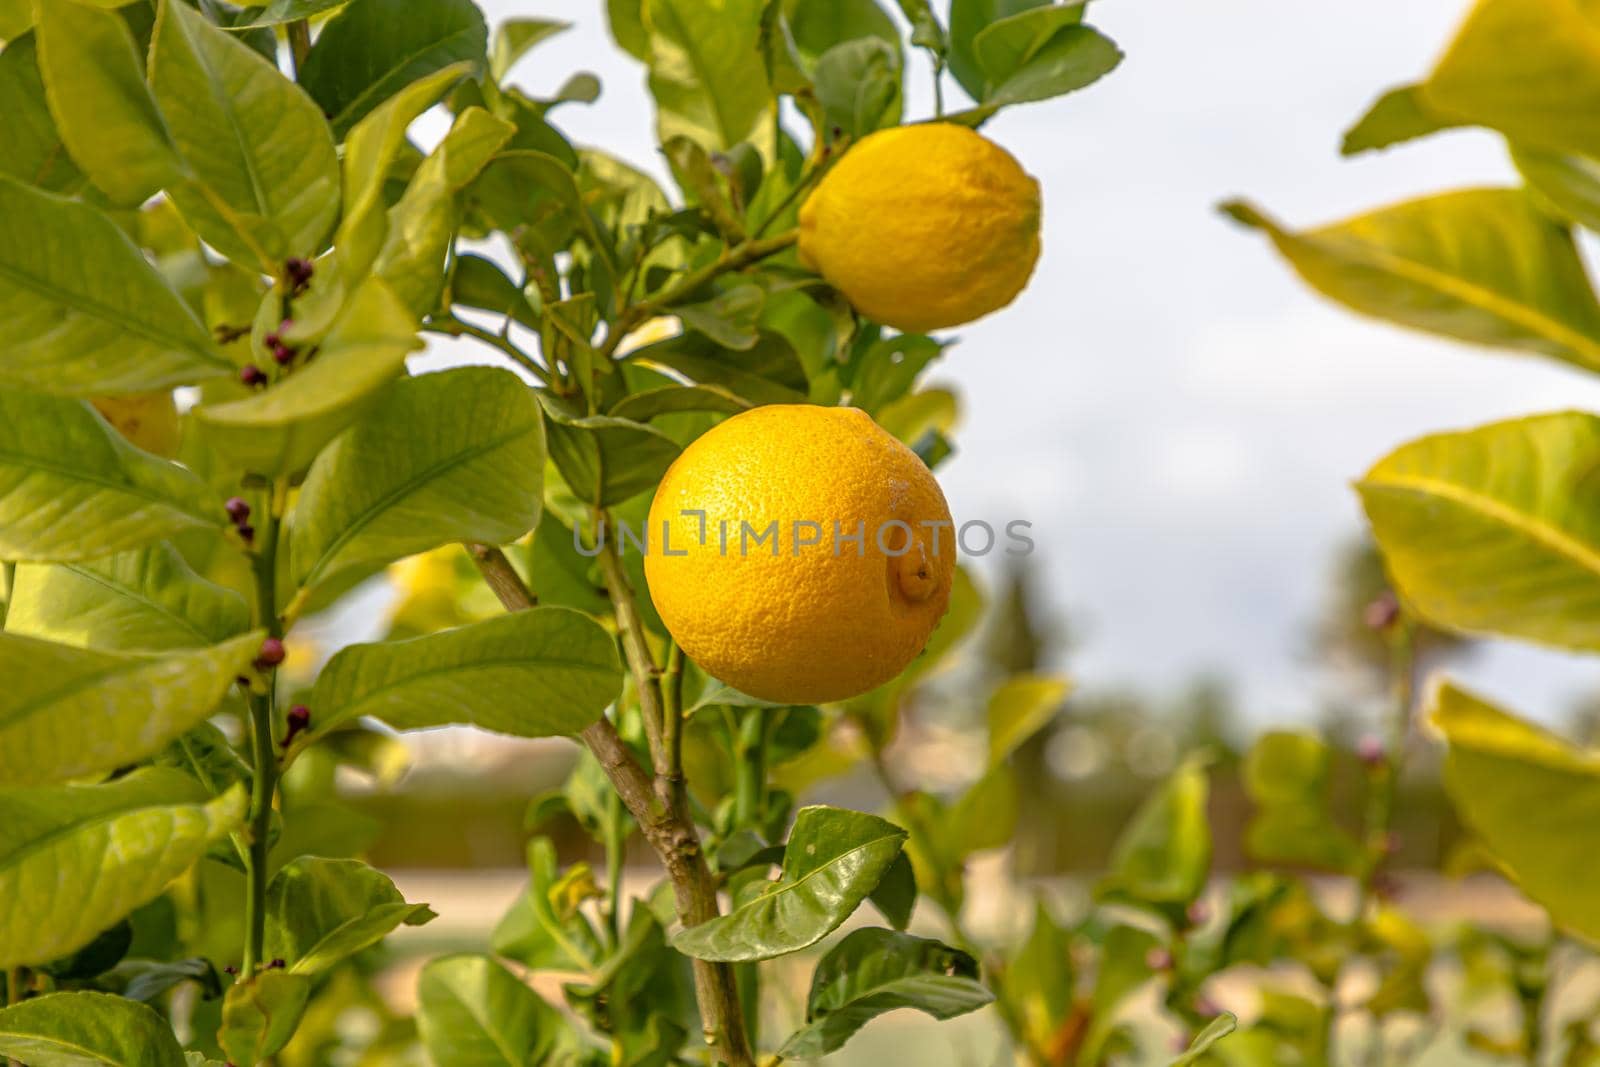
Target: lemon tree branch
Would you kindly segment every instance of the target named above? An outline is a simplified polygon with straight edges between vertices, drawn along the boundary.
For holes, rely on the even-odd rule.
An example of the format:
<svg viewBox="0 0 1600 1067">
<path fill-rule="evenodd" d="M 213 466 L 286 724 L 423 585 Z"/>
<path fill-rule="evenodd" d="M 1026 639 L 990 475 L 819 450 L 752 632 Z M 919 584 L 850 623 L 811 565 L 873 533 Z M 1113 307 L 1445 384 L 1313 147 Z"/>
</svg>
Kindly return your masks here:
<svg viewBox="0 0 1600 1067">
<path fill-rule="evenodd" d="M 686 926 L 698 925 L 719 915 L 716 886 L 692 822 L 662 795 L 671 792 L 671 782 L 651 781 L 609 720 L 603 717 L 580 734 L 665 868 L 672 884 L 678 916 Z M 731 1067 L 753 1067 L 754 1060 L 744 1027 L 743 1014 L 731 966 L 693 959 L 693 972 L 705 1039 L 717 1060 Z M 660 681 L 645 644 L 636 604 L 613 551 L 601 554 L 603 572 L 617 612 L 625 652 L 642 701 L 654 699 L 657 716 L 662 711 Z M 476 565 L 507 611 L 517 611 L 535 607 L 537 600 L 499 548 L 473 544 L 468 548 Z"/>
<path fill-rule="evenodd" d="M 622 312 L 608 330 L 599 352 L 600 358 L 612 358 L 626 333 L 692 295 L 698 289 L 723 274 L 739 270 L 787 249 L 798 241 L 798 230 L 790 230 L 772 237 L 747 240 L 724 251 L 718 259 L 686 274 L 654 296 L 631 305 Z"/>
</svg>

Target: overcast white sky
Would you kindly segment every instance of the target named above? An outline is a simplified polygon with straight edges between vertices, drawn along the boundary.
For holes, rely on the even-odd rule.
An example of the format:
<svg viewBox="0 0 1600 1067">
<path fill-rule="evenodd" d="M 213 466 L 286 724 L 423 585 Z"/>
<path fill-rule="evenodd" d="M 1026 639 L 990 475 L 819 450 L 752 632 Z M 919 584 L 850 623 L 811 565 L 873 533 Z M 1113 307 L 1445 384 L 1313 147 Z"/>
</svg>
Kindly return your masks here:
<svg viewBox="0 0 1600 1067">
<path fill-rule="evenodd" d="M 1423 73 L 1466 8 L 1464 0 L 1102 0 L 1089 17 L 1128 53 L 1117 73 L 1081 94 L 1007 111 L 984 131 L 1009 148 L 1044 185 L 1044 254 L 1031 286 L 1013 307 L 967 329 L 933 378 L 959 386 L 966 404 L 958 455 L 940 474 L 957 519 L 1033 520 L 1053 607 L 1069 612 L 1085 640 L 1071 664 L 1081 683 L 1173 686 L 1198 669 L 1218 669 L 1235 677 L 1255 719 L 1279 720 L 1312 710 L 1317 698 L 1298 652 L 1334 547 L 1360 528 L 1350 480 L 1401 440 L 1429 431 L 1566 406 L 1600 407 L 1600 383 L 1543 361 L 1462 348 L 1353 318 L 1306 291 L 1259 239 L 1215 214 L 1218 199 L 1245 193 L 1295 225 L 1322 221 L 1447 186 L 1509 182 L 1512 173 L 1495 139 L 1470 131 L 1347 162 L 1336 155 L 1340 132 L 1383 89 Z M 603 146 L 657 171 L 642 69 L 608 41 L 600 0 L 480 0 L 491 19 L 536 15 L 574 20 L 577 27 L 524 58 L 514 78 L 532 92 L 551 92 L 575 69 L 594 70 L 605 86 L 597 104 L 560 109 L 557 122 L 574 141 Z M 1506 647 L 1463 667 L 1463 678 L 1544 718 L 1600 679 L 1591 662 Z M 912 76 L 908 115 L 927 115 L 932 97 L 923 67 Z"/>
</svg>

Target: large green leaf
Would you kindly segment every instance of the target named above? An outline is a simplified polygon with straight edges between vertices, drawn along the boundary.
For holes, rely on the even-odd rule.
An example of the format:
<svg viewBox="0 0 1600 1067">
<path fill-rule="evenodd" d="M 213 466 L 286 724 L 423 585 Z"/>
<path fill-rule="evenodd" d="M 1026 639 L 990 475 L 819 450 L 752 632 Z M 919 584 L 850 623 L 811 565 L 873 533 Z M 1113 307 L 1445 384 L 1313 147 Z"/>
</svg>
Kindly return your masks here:
<svg viewBox="0 0 1600 1067">
<path fill-rule="evenodd" d="M 725 151 L 744 141 L 752 144 L 769 160 L 776 152 L 772 121 L 776 104 L 760 48 L 764 0 L 645 0 L 642 10 L 650 47 L 650 90 L 656 101 L 658 140 L 664 143 L 676 136 L 685 136 L 713 151 Z"/>
<path fill-rule="evenodd" d="M 532 529 L 539 520 L 543 492 L 544 434 L 541 409 L 532 391 L 510 372 L 486 367 L 467 367 L 396 381 L 386 388 L 366 415 L 325 450 L 310 470 L 297 505 L 292 544 L 295 576 L 308 587 L 353 565 L 388 562 L 456 540 L 506 544 Z"/>
<path fill-rule="evenodd" d="M 433 960 L 422 969 L 418 986 L 418 1028 L 425 1048 L 434 1067 L 522 1067 L 549 1062 L 559 1047 L 567 1043 L 566 1026 L 560 1014 L 495 960 L 482 955 L 456 955 Z"/>
<path fill-rule="evenodd" d="M 19 392 L 0 387 L 0 559 L 19 561 L 74 561 L 92 559 L 141 546 L 185 529 L 220 525 L 225 515 L 200 479 L 184 468 L 135 449 L 84 402 Z"/>
<path fill-rule="evenodd" d="M 259 650 L 263 634 L 247 634 L 217 646 L 183 651 L 161 659 L 78 648 L 0 632 L 0 675 L 9 680 L 0 695 L 0 784 L 35 784 L 60 781 L 115 769 L 152 755 L 209 716 L 239 675 L 246 672 Z"/>
<path fill-rule="evenodd" d="M 509 735 L 531 737 L 573 734 L 594 722 L 621 691 L 621 675 L 613 639 L 591 618 L 567 608 L 540 607 L 405 641 L 350 646 L 333 657 L 318 679 L 311 700 L 318 732 L 360 716 L 371 716 L 399 729 L 414 729 L 466 723 Z"/>
<path fill-rule="evenodd" d="M 806 1008 L 806 1025 L 787 1040 L 780 1051 L 785 1058 L 817 1058 L 841 1048 L 860 1028 L 877 1016 L 901 1008 L 913 1008 L 939 1020 L 946 1020 L 983 1007 L 995 999 L 978 979 L 978 963 L 968 954 L 936 941 L 876 928 L 863 928 L 850 933 L 819 961 L 814 972 Z"/>
<path fill-rule="evenodd" d="M 750 961 L 774 958 L 815 944 L 847 919 L 876 886 L 901 851 L 907 836 L 904 830 L 874 815 L 824 806 L 801 808 L 785 848 L 782 877 L 763 893 L 725 915 L 679 932 L 673 939 L 674 947 L 695 958 L 728 961 Z"/>
<path fill-rule="evenodd" d="M 169 882 L 202 856 L 209 844 L 235 829 L 244 817 L 247 801 L 242 787 L 210 800 L 195 780 L 175 770 L 153 768 L 134 772 L 107 785 L 0 789 L 0 892 L 8 905 L 0 911 L 0 967 L 45 963 L 81 948 L 107 927 L 159 894 Z"/>
<path fill-rule="evenodd" d="M 951 0 L 948 39 L 948 62 L 950 70 L 957 81 L 973 100 L 981 101 L 985 96 L 986 78 L 976 55 L 976 38 L 991 25 L 1027 11 L 1051 5 L 1051 0 Z M 1066 5 L 1081 11 L 1081 5 Z"/>
<path fill-rule="evenodd" d="M 1423 84 L 1422 93 L 1430 108 L 1452 117 L 1498 129 L 1517 142 L 1546 149 L 1600 156 L 1600 10 L 1587 0 L 1483 0 L 1475 6 L 1449 48 Z"/>
<path fill-rule="evenodd" d="M 978 35 L 977 44 L 979 62 L 987 80 L 982 106 L 961 116 L 967 121 L 978 122 L 1005 106 L 1043 100 L 1085 88 L 1118 67 L 1124 55 L 1114 42 L 1093 28 L 1052 17 L 1066 8 L 1053 6 L 1028 11 L 1013 18 L 1029 24 L 1038 23 L 1036 36 L 1006 35 L 1010 19 L 996 24 Z"/>
<path fill-rule="evenodd" d="M 215 27 L 181 0 L 161 0 L 151 47 L 149 80 L 173 138 L 195 178 L 170 190 L 176 204 L 204 240 L 236 261 L 276 273 L 285 257 L 314 255 L 338 216 L 339 172 L 333 139 L 318 105 L 243 41 Z"/>
<path fill-rule="evenodd" d="M 1029 935 L 1005 966 L 1003 994 L 1031 1047 L 1045 1047 L 1071 1011 L 1076 995 L 1071 932 L 1057 922 L 1043 899 L 1036 901 L 1034 922 Z"/>
<path fill-rule="evenodd" d="M 386 284 L 371 277 L 353 294 L 338 321 L 318 345 L 317 357 L 266 390 L 245 399 L 197 408 L 194 416 L 209 442 L 235 464 L 254 473 L 271 475 L 303 471 L 331 439 L 361 415 L 378 390 L 402 372 L 407 355 L 421 347 L 415 318 Z"/>
<path fill-rule="evenodd" d="M 46 190 L 70 193 L 82 186 L 84 179 L 66 150 L 49 109 L 38 63 L 36 37 L 30 32 L 6 41 L 0 56 L 0 143 L 7 147 L 0 155 L 0 173 Z"/>
<path fill-rule="evenodd" d="M 343 166 L 343 211 L 336 238 L 341 270 L 351 279 L 363 277 L 382 249 L 387 232 L 387 204 L 383 195 L 390 168 L 407 144 L 406 134 L 410 124 L 441 98 L 447 90 L 472 70 L 470 63 L 460 62 L 444 68 L 407 85 L 355 125 L 346 139 Z"/>
<path fill-rule="evenodd" d="M 1600 309 L 1569 231 L 1541 212 L 1525 191 L 1517 189 L 1468 189 L 1412 200 L 1329 226 L 1298 233 L 1284 230 L 1250 205 L 1235 202 L 1224 206 L 1236 219 L 1265 231 L 1306 282 L 1327 296 L 1365 314 L 1468 342 L 1544 354 L 1593 370 L 1600 369 Z"/>
<path fill-rule="evenodd" d="M 17 1003 L 0 1011 L 0 1054 L 30 1067 L 185 1067 L 186 1059 L 167 1021 L 149 1006 L 118 996 L 98 992 L 78 991 L 54 993 Z"/>
<path fill-rule="evenodd" d="M 198 576 L 171 545 L 163 543 L 85 563 L 20 565 L 16 569 L 14 602 L 6 619 L 7 632 L 103 651 L 163 651 L 212 645 L 244 632 L 250 623 L 249 607 L 241 595 Z"/>
<path fill-rule="evenodd" d="M 1600 159 L 1550 152 L 1512 145 L 1512 160 L 1537 199 L 1557 217 L 1583 226 L 1600 233 Z"/>
<path fill-rule="evenodd" d="M 389 213 L 387 237 L 373 268 L 402 298 L 419 316 L 437 307 L 445 280 L 445 264 L 459 225 L 457 198 L 461 190 L 476 177 L 515 132 L 515 126 L 479 107 L 464 109 L 440 145 L 421 163 L 401 199 Z"/>
<path fill-rule="evenodd" d="M 142 62 L 129 26 L 119 14 L 67 0 L 41 4 L 36 29 L 40 63 L 51 111 L 66 147 L 91 181 L 115 203 L 137 206 L 173 181 L 184 171 L 144 77 Z"/>
<path fill-rule="evenodd" d="M 470 0 L 353 0 L 323 27 L 300 72 L 300 81 L 331 118 L 335 132 L 342 136 L 362 118 L 398 92 L 422 78 L 461 62 L 470 62 L 475 73 L 485 68 L 488 33 L 484 17 Z"/>
<path fill-rule="evenodd" d="M 1190 756 L 1141 807 L 1117 841 L 1106 876 L 1097 891 L 1105 899 L 1146 907 L 1170 918 L 1180 917 L 1204 890 L 1210 869 L 1212 842 L 1207 810 L 1209 787 L 1204 761 Z"/>
<path fill-rule="evenodd" d="M 1554 922 L 1592 941 L 1600 941 L 1600 900 L 1591 892 L 1600 862 L 1592 843 L 1592 829 L 1600 815 L 1600 758 L 1505 712 L 1446 682 L 1432 694 L 1431 719 L 1448 743 L 1444 779 L 1455 808 L 1489 853 L 1529 896 L 1548 909 Z"/>
<path fill-rule="evenodd" d="M 285 960 L 291 974 L 316 975 L 378 942 L 401 925 L 422 925 L 435 916 L 428 905 L 407 903 L 387 876 L 357 860 L 301 857 L 277 873 L 267 891 L 266 955 Z"/>
<path fill-rule="evenodd" d="M 1600 508 L 1594 494 L 1594 474 L 1600 464 L 1600 417 L 1572 412 L 1501 422 L 1464 432 L 1436 434 L 1405 445 L 1376 464 L 1357 486 L 1390 575 L 1407 601 L 1431 624 L 1452 629 L 1500 634 L 1573 649 L 1600 650 Z"/>
<path fill-rule="evenodd" d="M 52 393 L 82 396 L 148 391 L 230 372 L 233 366 L 220 354 L 203 324 L 109 217 L 87 204 L 64 199 L 0 175 L 0 214 L 7 222 L 0 230 L 0 382 Z"/>
</svg>

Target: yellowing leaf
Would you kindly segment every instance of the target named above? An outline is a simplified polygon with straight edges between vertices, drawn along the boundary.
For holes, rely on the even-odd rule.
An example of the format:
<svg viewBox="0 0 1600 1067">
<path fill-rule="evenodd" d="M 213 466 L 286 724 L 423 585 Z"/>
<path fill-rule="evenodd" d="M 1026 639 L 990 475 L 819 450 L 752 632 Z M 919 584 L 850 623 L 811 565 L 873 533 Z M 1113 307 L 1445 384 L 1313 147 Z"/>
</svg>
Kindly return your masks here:
<svg viewBox="0 0 1600 1067">
<path fill-rule="evenodd" d="M 1501 422 L 1468 431 L 1433 435 L 1403 446 L 1374 466 L 1357 487 L 1390 573 L 1406 600 L 1432 625 L 1463 631 L 1493 633 L 1572 649 L 1600 649 L 1600 507 L 1596 503 L 1595 476 L 1600 467 L 1600 417 L 1572 412 Z"/>
<path fill-rule="evenodd" d="M 1600 309 L 1569 231 L 1546 216 L 1523 190 L 1483 188 L 1449 192 L 1402 203 L 1335 224 L 1301 232 L 1287 231 L 1247 203 L 1224 204 L 1224 210 L 1242 223 L 1264 230 L 1304 280 L 1323 294 L 1363 314 L 1475 344 L 1539 353 L 1592 370 L 1600 369 Z"/>
</svg>

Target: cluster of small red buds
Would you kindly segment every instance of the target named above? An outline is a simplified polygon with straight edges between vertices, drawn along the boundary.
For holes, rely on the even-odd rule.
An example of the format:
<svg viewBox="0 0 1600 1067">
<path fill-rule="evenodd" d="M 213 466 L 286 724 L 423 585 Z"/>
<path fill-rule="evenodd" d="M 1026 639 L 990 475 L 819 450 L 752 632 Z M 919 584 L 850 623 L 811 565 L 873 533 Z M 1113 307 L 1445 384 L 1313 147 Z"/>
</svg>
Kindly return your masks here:
<svg viewBox="0 0 1600 1067">
<path fill-rule="evenodd" d="M 253 541 L 255 530 L 249 521 L 251 514 L 251 507 L 243 498 L 236 496 L 227 500 L 224 506 L 228 516 L 242 540 L 248 545 Z"/>
<path fill-rule="evenodd" d="M 263 339 L 264 346 L 270 351 L 275 362 L 282 367 L 292 363 L 299 351 L 284 341 L 283 335 L 293 326 L 293 320 L 287 318 L 282 321 L 277 331 L 267 334 Z"/>
</svg>

